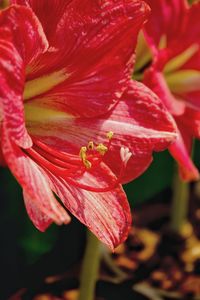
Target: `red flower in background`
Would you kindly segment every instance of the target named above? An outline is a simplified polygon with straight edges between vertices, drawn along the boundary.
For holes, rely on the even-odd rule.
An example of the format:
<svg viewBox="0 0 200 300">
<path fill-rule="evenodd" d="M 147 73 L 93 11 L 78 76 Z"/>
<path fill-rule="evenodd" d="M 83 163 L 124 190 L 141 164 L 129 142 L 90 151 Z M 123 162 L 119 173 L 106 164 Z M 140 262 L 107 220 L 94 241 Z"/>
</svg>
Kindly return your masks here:
<svg viewBox="0 0 200 300">
<path fill-rule="evenodd" d="M 141 1 L 131 1 L 59 0 L 31 0 L 11 1 L 15 4 L 0 13 L 0 61 L 1 135 L 1 146 L 6 163 L 23 188 L 24 199 L 28 213 L 36 227 L 43 231 L 53 222 L 60 224 L 69 222 L 70 218 L 66 211 L 54 197 L 53 192 L 57 194 L 66 208 L 95 233 L 97 237 L 112 248 L 116 246 L 126 238 L 131 221 L 130 208 L 121 184 L 139 176 L 148 166 L 152 159 L 152 150 L 159 151 L 167 147 L 175 136 L 174 123 L 157 97 L 140 83 L 130 82 L 134 49 L 138 32 L 146 18 L 148 7 Z"/>
<path fill-rule="evenodd" d="M 193 138 L 200 138 L 200 28 L 199 24 L 200 10 L 200 3 L 189 6 L 186 0 L 148 0 L 146 1 L 150 6 L 152 11 L 149 20 L 145 26 L 145 35 L 147 42 L 153 53 L 153 63 L 144 76 L 144 82 L 158 95 L 174 118 L 178 127 L 179 131 L 178 137 L 175 143 L 171 145 L 169 149 L 171 154 L 178 162 L 182 179 L 187 181 L 199 179 L 199 174 L 190 157 Z"/>
</svg>

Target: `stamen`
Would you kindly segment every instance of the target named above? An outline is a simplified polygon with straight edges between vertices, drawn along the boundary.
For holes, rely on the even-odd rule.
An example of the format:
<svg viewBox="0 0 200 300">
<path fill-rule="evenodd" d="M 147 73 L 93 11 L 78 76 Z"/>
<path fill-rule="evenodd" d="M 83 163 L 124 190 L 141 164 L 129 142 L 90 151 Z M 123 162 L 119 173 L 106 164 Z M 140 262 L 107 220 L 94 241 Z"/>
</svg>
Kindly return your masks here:
<svg viewBox="0 0 200 300">
<path fill-rule="evenodd" d="M 66 152 L 59 151 L 45 144 L 36 138 L 33 137 L 34 144 L 32 148 L 24 150 L 32 159 L 48 170 L 56 175 L 61 177 L 67 181 L 75 186 L 89 191 L 98 192 L 105 192 L 109 191 L 114 188 L 120 183 L 124 173 L 126 165 L 132 154 L 130 152 L 128 148 L 121 148 L 120 151 L 121 160 L 122 160 L 120 173 L 118 178 L 110 183 L 107 187 L 101 188 L 94 187 L 85 185 L 73 179 L 77 176 L 74 175 L 82 176 L 86 170 L 92 167 L 98 167 L 102 161 L 102 158 L 109 149 L 111 144 L 111 140 L 113 136 L 113 132 L 109 131 L 106 136 L 109 140 L 106 146 L 102 143 L 98 144 L 95 148 L 94 142 L 90 141 L 87 146 L 81 147 L 79 154 L 79 156 L 70 154 Z"/>
<path fill-rule="evenodd" d="M 127 165 L 127 163 L 132 155 L 132 154 L 129 149 L 130 148 L 125 147 L 127 148 L 121 147 L 120 152 L 120 156 L 122 160 L 123 161 L 125 166 Z"/>
<path fill-rule="evenodd" d="M 104 144 L 100 143 L 96 148 L 96 149 L 102 156 L 105 155 L 105 154 L 108 150 L 108 146 L 107 148 Z"/>
<path fill-rule="evenodd" d="M 87 148 L 89 149 L 87 150 L 93 150 L 94 149 L 94 145 L 93 141 L 90 141 L 88 144 Z"/>
<path fill-rule="evenodd" d="M 88 160 L 87 159 L 87 147 L 83 146 L 84 147 L 81 147 L 79 154 L 81 158 L 83 163 L 87 169 L 90 169 L 92 166 L 91 162 Z"/>
<path fill-rule="evenodd" d="M 45 168 L 55 174 L 62 177 L 71 176 L 76 172 L 77 174 L 80 170 L 82 175 L 84 171 L 84 170 L 79 169 L 81 168 L 74 170 L 75 166 L 72 165 L 71 167 L 67 168 L 66 167 L 64 168 L 58 165 L 55 165 L 55 162 L 53 163 L 48 160 L 44 157 L 37 151 L 32 148 L 24 150 L 27 154 L 28 153 L 31 158 Z"/>
<path fill-rule="evenodd" d="M 121 168 L 119 176 L 116 180 L 111 183 L 106 187 L 100 188 L 102 187 L 94 187 L 82 184 L 82 183 L 76 181 L 76 183 L 73 179 L 69 178 L 68 179 L 67 178 L 68 182 L 77 187 L 88 191 L 97 192 L 107 192 L 117 187 L 117 185 L 121 184 L 125 171 L 126 167 L 128 161 L 132 155 L 132 154 L 128 148 L 121 147 L 120 152 L 120 156 L 122 161 L 121 164 Z"/>
<path fill-rule="evenodd" d="M 106 135 L 109 140 L 111 140 L 114 134 L 112 131 L 109 131 Z"/>
<path fill-rule="evenodd" d="M 49 146 L 40 141 L 39 139 L 32 137 L 32 139 L 35 145 L 51 155 L 71 164 L 77 165 L 80 166 L 82 165 L 82 161 L 79 156 L 75 155 L 60 151 L 56 150 L 56 149 Z"/>
</svg>

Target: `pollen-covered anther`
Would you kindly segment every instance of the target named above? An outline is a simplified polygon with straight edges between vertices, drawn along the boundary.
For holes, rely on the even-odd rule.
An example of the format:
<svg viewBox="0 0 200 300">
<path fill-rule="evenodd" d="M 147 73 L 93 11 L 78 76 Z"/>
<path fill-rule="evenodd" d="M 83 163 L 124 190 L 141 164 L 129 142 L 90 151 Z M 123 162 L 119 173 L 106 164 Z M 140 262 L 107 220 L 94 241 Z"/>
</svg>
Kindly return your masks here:
<svg viewBox="0 0 200 300">
<path fill-rule="evenodd" d="M 121 159 L 123 162 L 125 166 L 126 166 L 128 162 L 132 155 L 132 154 L 127 146 L 126 148 L 122 147 L 121 147 L 120 151 L 120 155 Z"/>
<path fill-rule="evenodd" d="M 106 135 L 109 140 L 112 139 L 112 138 L 114 134 L 112 131 L 109 131 Z"/>
<path fill-rule="evenodd" d="M 102 155 L 103 155 L 108 151 L 108 147 L 101 143 L 96 147 L 96 150 Z"/>
<path fill-rule="evenodd" d="M 84 147 L 81 147 L 79 154 L 82 161 L 84 165 L 87 169 L 90 169 L 92 166 L 91 162 L 88 160 L 87 159 L 87 147 L 83 146 Z"/>
</svg>

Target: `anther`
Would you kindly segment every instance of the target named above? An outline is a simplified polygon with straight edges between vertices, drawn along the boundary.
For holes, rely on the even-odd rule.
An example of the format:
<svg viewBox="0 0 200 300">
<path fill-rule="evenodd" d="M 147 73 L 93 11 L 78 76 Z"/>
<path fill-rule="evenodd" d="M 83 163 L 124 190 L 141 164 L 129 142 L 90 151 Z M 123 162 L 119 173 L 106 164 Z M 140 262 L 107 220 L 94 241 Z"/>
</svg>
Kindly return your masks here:
<svg viewBox="0 0 200 300">
<path fill-rule="evenodd" d="M 104 155 L 108 150 L 108 149 L 104 144 L 100 143 L 96 148 L 97 151 L 102 155 Z"/>
<path fill-rule="evenodd" d="M 93 150 L 94 149 L 94 145 L 93 141 L 90 141 L 88 144 L 87 148 L 89 149 L 87 150 Z"/>
<path fill-rule="evenodd" d="M 84 147 L 81 147 L 79 155 L 80 155 L 80 159 L 81 158 L 84 165 L 87 169 L 90 169 L 92 165 L 90 161 L 87 160 L 87 147 L 83 146 Z"/>
<path fill-rule="evenodd" d="M 106 135 L 109 140 L 112 139 L 112 138 L 114 134 L 112 131 L 109 131 Z"/>
</svg>

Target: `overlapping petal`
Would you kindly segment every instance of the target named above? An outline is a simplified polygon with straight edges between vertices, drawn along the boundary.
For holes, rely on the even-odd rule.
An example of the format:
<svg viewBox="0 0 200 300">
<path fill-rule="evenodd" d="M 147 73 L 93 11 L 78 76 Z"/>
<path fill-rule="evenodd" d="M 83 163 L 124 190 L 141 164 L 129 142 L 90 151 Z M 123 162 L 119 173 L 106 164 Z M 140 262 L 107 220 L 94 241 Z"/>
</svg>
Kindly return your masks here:
<svg viewBox="0 0 200 300">
<path fill-rule="evenodd" d="M 149 46 L 153 51 L 152 65 L 147 70 L 144 75 L 144 83 L 154 91 L 160 98 L 175 120 L 178 128 L 178 137 L 175 143 L 171 145 L 169 149 L 171 154 L 177 161 L 179 165 L 181 177 L 187 181 L 199 179 L 199 174 L 197 169 L 194 165 L 190 156 L 192 140 L 195 137 L 199 137 L 199 129 L 200 87 L 200 33 L 199 24 L 200 2 L 190 5 L 186 1 L 180 0 L 159 1 L 149 0 L 147 2 L 150 6 L 152 10 L 151 16 L 144 30 L 146 39 Z"/>
<path fill-rule="evenodd" d="M 190 108 L 188 108 L 188 104 L 186 99 L 180 95 L 174 95 L 170 90 L 166 82 L 162 73 L 158 71 L 153 68 L 147 70 L 145 74 L 144 79 L 145 84 L 155 92 L 160 98 L 166 107 L 169 111 L 174 117 L 178 128 L 178 135 L 177 140 L 168 148 L 171 154 L 178 163 L 181 177 L 183 180 L 188 181 L 196 180 L 200 177 L 197 169 L 193 163 L 190 154 L 191 153 L 192 139 L 194 136 L 198 136 L 197 132 L 199 131 L 199 125 L 196 119 L 199 113 Z"/>
<path fill-rule="evenodd" d="M 59 196 L 65 207 L 96 234 L 100 240 L 113 248 L 123 241 L 127 236 L 131 221 L 130 209 L 124 192 L 120 184 L 139 176 L 152 161 L 152 151 L 160 151 L 169 146 L 176 136 L 176 129 L 172 119 L 157 97 L 140 83 L 130 82 L 130 76 L 133 66 L 133 55 L 138 31 L 146 19 L 149 9 L 144 2 L 137 0 L 82 0 L 61 1 L 51 0 L 16 0 L 12 3 L 23 4 L 23 6 L 14 5 L 0 14 L 0 23 L 3 29 L 0 33 L 2 55 L 0 61 L 1 85 L 0 90 L 3 106 L 2 149 L 8 166 L 23 188 L 26 207 L 31 219 L 37 228 L 44 231 L 52 221 L 58 224 L 67 223 L 71 219 L 63 207 L 56 200 L 53 191 Z M 91 140 L 95 145 L 102 143 L 109 148 L 105 156 L 94 147 L 98 160 L 93 159 L 89 169 L 79 153 L 83 146 L 87 146 Z M 39 148 L 36 142 L 37 138 L 53 148 L 53 152 L 63 157 L 68 157 L 70 161 L 63 161 Z M 24 125 L 23 103 L 25 107 L 26 120 L 29 136 Z M 78 167 L 70 164 L 72 156 L 78 163 Z M 115 132 L 112 141 L 107 135 L 111 131 Z M 122 173 L 128 160 L 127 174 Z M 30 135 L 35 143 L 31 149 L 32 142 Z M 90 150 L 86 148 L 86 158 Z"/>
<path fill-rule="evenodd" d="M 147 70 L 144 75 L 144 79 L 143 82 L 152 90 L 158 95 L 166 107 L 172 115 L 178 116 L 183 114 L 185 110 L 186 104 L 183 100 L 184 99 L 180 99 L 183 101 L 178 100 L 171 92 L 169 88 L 162 72 L 153 67 L 152 67 L 148 69 Z"/>
<path fill-rule="evenodd" d="M 171 154 L 177 162 L 179 166 L 179 170 L 181 178 L 185 181 L 191 181 L 198 180 L 199 178 L 199 174 L 198 170 L 193 163 L 190 155 L 192 147 L 192 141 L 193 135 L 182 125 L 180 121 L 176 120 L 179 129 L 178 134 L 178 136 L 175 142 L 171 145 L 170 144 L 169 150 Z"/>
<path fill-rule="evenodd" d="M 1 53 L 0 60 L 0 86 L 1 108 L 3 115 L 3 122 L 5 122 L 10 135 L 17 144 L 25 148 L 31 146 L 32 142 L 26 130 L 24 121 L 23 100 L 23 92 L 25 81 L 25 68 L 26 64 L 36 57 L 41 52 L 46 48 L 47 42 L 38 21 L 29 8 L 13 6 L 6 10 L 0 12 L 0 49 Z"/>
<path fill-rule="evenodd" d="M 146 34 L 149 44 L 152 48 L 155 54 L 158 50 L 159 46 L 162 42 L 163 37 L 165 42 L 168 47 L 178 39 L 181 35 L 185 28 L 185 16 L 187 12 L 188 4 L 186 0 L 164 0 L 160 1 L 156 0 L 147 0 L 146 2 L 148 3 L 151 9 L 151 13 L 147 23 L 145 27 Z M 180 47 L 181 47 L 185 40 L 182 40 Z"/>
<path fill-rule="evenodd" d="M 3 151 L 7 164 L 16 178 L 23 188 L 24 199 L 28 214 L 34 224 L 39 230 L 43 231 L 53 222 L 60 224 L 69 222 L 70 218 L 66 212 L 54 197 L 51 190 L 53 190 L 61 199 L 66 208 L 78 218 L 83 223 L 94 232 L 101 241 L 108 245 L 112 249 L 120 243 L 127 237 L 131 222 L 131 215 L 129 205 L 125 194 L 118 182 L 115 187 L 116 178 L 114 174 L 103 164 L 97 168 L 85 173 L 84 176 L 76 178 L 76 174 L 71 178 L 62 178 L 51 173 L 45 169 L 41 168 L 19 148 L 9 140 L 5 130 L 3 132 Z M 91 189 L 105 189 L 111 191 L 103 192 L 95 192 L 88 190 Z M 81 188 L 79 185 L 85 185 L 86 189 Z"/>
<path fill-rule="evenodd" d="M 54 20 L 54 10 L 49 14 L 41 15 L 40 12 L 46 2 L 42 0 L 40 1 L 25 1 L 24 4 L 30 4 L 33 8 L 43 24 L 48 36 L 54 27 L 54 36 L 51 32 L 50 45 L 50 49 L 30 66 L 27 75 L 27 80 L 31 83 L 36 78 L 44 77 L 56 72 L 62 72 L 64 75 L 62 82 L 58 82 L 57 86 L 49 86 L 50 91 L 46 91 L 41 96 L 37 93 L 29 95 L 27 99 L 32 98 L 41 105 L 60 109 L 84 116 L 94 116 L 99 115 L 109 110 L 119 99 L 126 86 L 128 80 L 133 66 L 133 54 L 136 42 L 138 31 L 146 19 L 149 10 L 147 5 L 143 2 L 139 1 L 123 0 L 117 1 L 85 0 L 80 2 L 79 0 L 67 1 L 68 6 L 61 2 L 61 6 L 58 6 L 58 1 L 49 1 L 55 9 L 56 18 Z M 51 22 L 48 21 L 51 15 Z"/>
<path fill-rule="evenodd" d="M 123 181 L 128 181 L 140 175 L 148 166 L 152 160 L 152 151 L 160 151 L 166 148 L 176 137 L 174 122 L 156 95 L 142 84 L 137 82 L 130 82 L 128 90 L 124 94 L 121 100 L 111 112 L 97 118 L 72 118 L 67 115 L 56 113 L 51 115 L 42 122 L 36 117 L 35 119 L 32 114 L 27 115 L 27 125 L 30 132 L 57 149 L 64 151 L 68 150 L 74 153 L 79 153 L 80 147 L 84 145 L 87 146 L 88 142 L 92 141 L 97 144 L 102 143 L 107 144 L 108 142 L 106 135 L 109 131 L 113 131 L 114 135 L 109 149 L 105 156 L 105 161 L 118 177 L 120 172 L 120 146 L 128 147 L 133 154 L 128 163 L 127 169 Z M 45 117 L 45 109 L 43 112 Z M 31 104 L 29 109 L 31 110 Z"/>
<path fill-rule="evenodd" d="M 16 144 L 12 142 L 7 132 L 7 129 L 4 127 L 2 131 L 2 150 L 8 166 L 22 187 L 26 198 L 27 209 L 33 222 L 39 230 L 44 230 L 51 220 L 58 224 L 67 223 L 69 222 L 70 218 L 62 206 L 58 203 L 53 194 L 45 178 L 40 170 L 39 166 L 22 151 Z M 39 212 L 39 217 L 37 220 L 36 214 Z"/>
<path fill-rule="evenodd" d="M 47 175 L 53 190 L 60 198 L 64 205 L 104 243 L 108 245 L 113 250 L 118 244 L 123 242 L 127 237 L 131 223 L 131 217 L 130 208 L 125 193 L 120 185 L 116 186 L 112 191 L 98 193 L 79 188 L 60 178 L 48 172 Z M 92 187 L 99 188 L 106 187 L 108 183 L 114 181 L 115 177 L 109 169 L 103 164 L 96 170 L 85 173 L 85 175 L 81 182 Z"/>
</svg>

